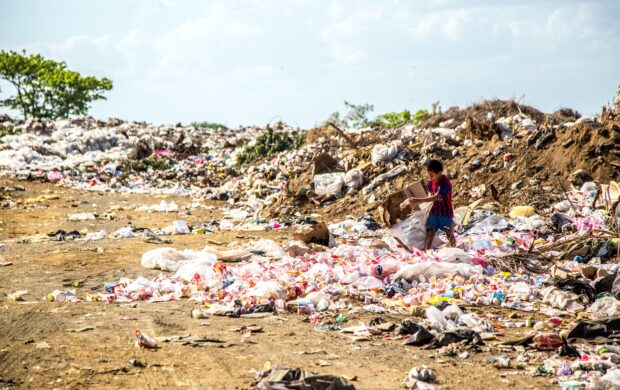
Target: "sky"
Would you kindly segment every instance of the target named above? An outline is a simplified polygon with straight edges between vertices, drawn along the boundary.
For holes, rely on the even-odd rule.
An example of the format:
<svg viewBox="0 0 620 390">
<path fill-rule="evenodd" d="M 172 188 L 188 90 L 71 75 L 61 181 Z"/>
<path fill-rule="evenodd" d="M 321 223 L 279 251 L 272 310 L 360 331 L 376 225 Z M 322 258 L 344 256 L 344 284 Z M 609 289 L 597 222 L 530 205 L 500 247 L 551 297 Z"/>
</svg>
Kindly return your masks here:
<svg viewBox="0 0 620 390">
<path fill-rule="evenodd" d="M 437 100 L 444 109 L 455 105 L 464 106 L 483 99 L 513 98 L 549 113 L 564 106 L 576 109 L 583 114 L 598 113 L 603 104 L 612 100 L 620 81 L 620 1 L 470 0 L 371 1 L 273 0 L 87 0 L 0 0 L 0 49 L 23 50 L 66 62 L 70 68 L 91 76 L 108 77 L 115 83 L 106 100 L 93 103 L 91 114 L 100 119 L 111 117 L 162 124 L 205 120 L 235 126 L 283 120 L 295 126 L 310 127 L 337 111 L 345 112 L 344 102 L 374 104 L 376 113 L 427 108 Z M 0 99 L 13 92 L 11 86 L 0 81 Z"/>
</svg>

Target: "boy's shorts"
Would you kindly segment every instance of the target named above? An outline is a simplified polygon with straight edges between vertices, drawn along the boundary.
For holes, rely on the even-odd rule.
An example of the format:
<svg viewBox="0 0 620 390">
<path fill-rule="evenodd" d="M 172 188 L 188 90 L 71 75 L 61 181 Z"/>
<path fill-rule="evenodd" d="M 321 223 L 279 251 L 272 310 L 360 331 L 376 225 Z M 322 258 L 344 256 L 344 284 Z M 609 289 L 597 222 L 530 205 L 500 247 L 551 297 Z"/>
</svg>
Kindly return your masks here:
<svg viewBox="0 0 620 390">
<path fill-rule="evenodd" d="M 436 231 L 441 230 L 447 233 L 451 232 L 452 221 L 453 223 L 453 217 L 436 215 L 434 214 L 429 214 L 426 224 L 426 231 L 432 230 Z"/>
</svg>

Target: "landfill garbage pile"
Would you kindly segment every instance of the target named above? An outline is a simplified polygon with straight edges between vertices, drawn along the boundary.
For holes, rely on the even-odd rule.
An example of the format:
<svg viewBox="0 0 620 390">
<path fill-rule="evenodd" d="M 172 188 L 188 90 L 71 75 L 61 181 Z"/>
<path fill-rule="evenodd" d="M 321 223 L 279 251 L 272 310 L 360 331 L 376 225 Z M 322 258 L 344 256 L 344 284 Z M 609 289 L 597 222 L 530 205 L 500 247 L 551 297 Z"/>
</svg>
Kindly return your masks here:
<svg viewBox="0 0 620 390">
<path fill-rule="evenodd" d="M 503 354 L 486 362 L 501 370 L 526 369 L 533 375 L 552 375 L 563 388 L 617 388 L 620 384 L 620 190 L 619 179 L 620 97 L 598 117 L 584 118 L 567 109 L 549 115 L 513 102 L 493 101 L 434 115 L 416 126 L 343 130 L 333 125 L 306 131 L 301 146 L 267 149 L 256 142 L 269 128 L 248 127 L 236 130 L 161 126 L 115 120 L 21 121 L 5 117 L 2 126 L 12 131 L 0 139 L 0 164 L 4 175 L 99 191 L 191 195 L 197 208 L 201 199 L 225 200 L 224 219 L 191 226 L 182 220 L 153 230 L 126 226 L 110 235 L 118 239 L 141 235 L 148 242 L 170 245 L 162 236 L 180 234 L 208 234 L 216 230 L 291 229 L 292 240 L 286 246 L 266 238 L 227 247 L 206 246 L 200 250 L 178 249 L 170 246 L 144 251 L 139 262 L 146 269 L 162 270 L 155 278 L 132 275 L 109 281 L 100 290 L 57 289 L 43 298 L 51 302 L 152 303 L 188 299 L 200 305 L 190 315 L 196 319 L 209 316 L 256 317 L 296 312 L 315 325 L 317 331 L 337 331 L 354 340 L 399 340 L 407 346 L 436 350 L 464 359 L 483 350 L 491 340 L 500 341 L 506 350 L 519 353 L 517 360 Z M 456 247 L 447 247 L 441 234 L 429 252 L 418 249 L 430 205 L 399 211 L 397 207 L 419 179 L 425 179 L 424 161 L 440 157 L 455 185 Z M 254 386 L 266 388 L 281 381 L 311 386 L 314 381 L 330 381 L 343 388 L 351 388 L 345 378 L 319 376 L 297 369 L 274 367 L 259 372 Z M 434 371 L 422 366 L 411 369 L 404 380 L 405 387 L 432 388 L 438 377 Z M 107 239 L 107 231 L 92 233 L 58 230 L 43 239 L 59 241 Z M 161 203 L 134 206 L 141 213 L 180 213 L 177 203 Z M 114 217 L 112 209 L 102 214 L 83 212 L 68 215 L 68 220 L 81 222 Z M 15 208 L 28 206 L 11 200 L 18 187 L 1 191 L 2 207 Z M 368 323 L 347 324 L 347 316 L 362 311 L 376 317 Z M 155 350 L 158 341 L 137 330 L 137 346 Z M 527 328 L 527 338 L 506 341 L 504 328 Z M 242 163 L 236 157 L 254 146 L 252 157 L 265 152 L 264 158 Z M 546 320 L 522 319 L 524 313 L 545 314 Z M 407 317 L 398 324 L 383 319 L 390 314 Z M 277 131 L 292 134 L 293 130 L 280 122 Z M 543 362 L 535 351 L 548 351 Z M 486 316 L 475 312 L 489 307 Z M 518 316 L 504 316 L 506 309 Z"/>
<path fill-rule="evenodd" d="M 550 202 L 559 179 L 569 179 L 576 187 L 591 179 L 604 183 L 620 177 L 620 121 L 617 107 L 605 108 L 600 116 L 582 117 L 573 110 L 563 109 L 551 114 L 544 114 L 533 108 L 510 101 L 484 101 L 465 109 L 454 108 L 431 116 L 419 125 L 406 125 L 393 128 L 379 127 L 343 130 L 330 125 L 301 132 L 305 138 L 301 147 L 264 154 L 264 158 L 240 164 L 239 156 L 256 142 L 258 136 L 272 129 L 280 133 L 290 133 L 294 130 L 280 121 L 272 126 L 233 129 L 211 129 L 188 126 L 157 126 L 114 119 L 103 122 L 88 118 L 53 121 L 22 121 L 5 116 L 0 119 L 6 135 L 0 138 L 0 171 L 3 175 L 54 182 L 81 188 L 148 193 L 185 194 L 223 200 L 243 201 L 255 211 L 263 210 L 264 215 L 293 213 L 327 205 L 329 211 L 376 210 L 385 196 L 403 188 L 415 178 L 424 177 L 423 164 L 432 157 L 442 160 L 447 173 L 455 182 L 455 202 L 462 205 L 490 193 L 505 202 L 513 200 L 539 207 Z"/>
</svg>

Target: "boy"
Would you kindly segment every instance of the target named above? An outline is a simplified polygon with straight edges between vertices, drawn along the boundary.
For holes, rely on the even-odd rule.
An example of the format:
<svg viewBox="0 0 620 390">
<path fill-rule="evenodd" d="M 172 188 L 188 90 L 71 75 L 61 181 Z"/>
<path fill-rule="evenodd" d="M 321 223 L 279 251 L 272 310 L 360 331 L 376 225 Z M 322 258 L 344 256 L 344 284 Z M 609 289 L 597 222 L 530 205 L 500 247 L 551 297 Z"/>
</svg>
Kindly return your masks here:
<svg viewBox="0 0 620 390">
<path fill-rule="evenodd" d="M 443 174 L 443 166 L 441 162 L 433 159 L 426 164 L 426 168 L 430 179 L 427 185 L 427 191 L 433 195 L 423 198 L 409 198 L 400 205 L 404 208 L 408 205 L 432 201 L 433 203 L 426 225 L 426 234 L 424 246 L 424 250 L 431 249 L 433 238 L 438 230 L 444 231 L 447 235 L 450 246 L 455 246 L 456 242 L 454 235 L 453 224 L 452 186 L 448 177 Z"/>
</svg>

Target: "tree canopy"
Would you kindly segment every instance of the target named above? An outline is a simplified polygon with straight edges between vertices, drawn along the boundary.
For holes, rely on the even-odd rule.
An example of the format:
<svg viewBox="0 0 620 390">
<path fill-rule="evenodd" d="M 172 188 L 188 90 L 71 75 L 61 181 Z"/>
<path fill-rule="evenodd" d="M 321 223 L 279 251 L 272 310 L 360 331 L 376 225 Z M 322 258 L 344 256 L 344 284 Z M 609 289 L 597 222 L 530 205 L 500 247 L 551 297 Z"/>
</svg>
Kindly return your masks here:
<svg viewBox="0 0 620 390">
<path fill-rule="evenodd" d="M 83 76 L 79 73 L 68 69 L 66 63 L 47 59 L 38 54 L 27 55 L 25 51 L 21 53 L 2 50 L 0 54 L 0 78 L 5 79 L 15 87 L 16 94 L 4 100 L 0 101 L 0 105 L 21 111 L 24 117 L 43 118 L 67 118 L 72 115 L 86 115 L 90 107 L 90 103 L 97 100 L 106 99 L 103 93 L 112 89 L 112 81 L 106 78 L 98 78 L 91 76 Z"/>
</svg>

